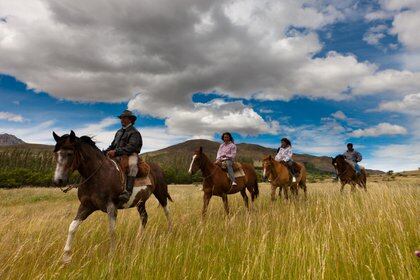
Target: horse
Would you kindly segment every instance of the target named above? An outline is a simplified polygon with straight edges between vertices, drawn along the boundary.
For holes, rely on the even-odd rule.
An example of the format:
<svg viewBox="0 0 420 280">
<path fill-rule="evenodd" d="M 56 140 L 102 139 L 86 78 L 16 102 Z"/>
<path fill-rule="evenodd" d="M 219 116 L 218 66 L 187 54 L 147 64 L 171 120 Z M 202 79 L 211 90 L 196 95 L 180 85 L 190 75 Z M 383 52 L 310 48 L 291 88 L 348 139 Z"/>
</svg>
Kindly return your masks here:
<svg viewBox="0 0 420 280">
<path fill-rule="evenodd" d="M 56 161 L 56 165 L 53 182 L 57 186 L 65 186 L 70 176 L 76 169 L 84 180 L 78 185 L 77 195 L 80 202 L 76 215 L 69 227 L 66 243 L 64 248 L 63 261 L 66 263 L 70 262 L 73 237 L 78 227 L 89 215 L 98 210 L 107 213 L 109 222 L 109 231 L 111 239 L 110 244 L 110 254 L 115 250 L 115 232 L 117 212 L 118 209 L 137 207 L 141 220 L 141 224 L 139 228 L 139 235 L 146 225 L 148 219 L 148 215 L 145 206 L 146 201 L 152 194 L 156 197 L 163 209 L 168 222 L 169 230 L 172 226 L 171 218 L 167 204 L 167 200 L 172 200 L 165 182 L 163 173 L 160 167 L 156 164 L 150 163 L 149 184 L 147 186 L 135 187 L 129 201 L 122 205 L 119 201 L 119 195 L 124 189 L 124 176 L 119 165 L 114 161 L 105 156 L 90 137 L 87 136 L 77 137 L 73 131 L 68 134 L 59 136 L 53 131 L 53 136 L 56 142 L 54 150 Z"/>
<path fill-rule="evenodd" d="M 358 175 L 352 165 L 348 163 L 343 155 L 338 155 L 332 159 L 332 164 L 334 167 L 339 178 L 341 183 L 341 187 L 340 192 L 343 193 L 344 187 L 347 183 L 351 185 L 351 190 L 354 191 L 357 184 L 361 188 L 367 191 L 367 175 L 366 171 L 363 167 Z"/>
<path fill-rule="evenodd" d="M 218 165 L 210 161 L 206 154 L 203 153 L 203 148 L 201 147 L 194 152 L 189 169 L 190 175 L 194 174 L 199 170 L 201 170 L 203 177 L 203 193 L 204 191 L 203 202 L 202 217 L 205 217 L 210 200 L 213 195 L 221 197 L 223 202 L 225 211 L 228 216 L 229 212 L 228 200 L 227 195 L 240 192 L 243 198 L 245 205 L 249 211 L 252 209 L 254 200 L 258 197 L 259 193 L 257 175 L 254 168 L 251 164 L 241 163 L 242 168 L 245 174 L 243 177 L 236 178 L 237 186 L 233 186 L 225 171 Z M 246 192 L 246 189 L 251 193 L 251 204 L 249 204 L 249 200 Z"/>
<path fill-rule="evenodd" d="M 271 200 L 274 201 L 276 200 L 276 188 L 279 187 L 279 196 L 281 196 L 281 192 L 283 189 L 285 200 L 289 199 L 289 187 L 292 193 L 296 196 L 298 195 L 298 188 L 303 188 L 305 199 L 307 195 L 306 176 L 307 178 L 306 170 L 305 166 L 301 163 L 296 162 L 299 166 L 300 171 L 295 183 L 293 183 L 287 167 L 284 163 L 277 162 L 271 155 L 264 157 L 262 162 L 263 168 L 263 179 L 269 178 L 271 186 Z"/>
</svg>

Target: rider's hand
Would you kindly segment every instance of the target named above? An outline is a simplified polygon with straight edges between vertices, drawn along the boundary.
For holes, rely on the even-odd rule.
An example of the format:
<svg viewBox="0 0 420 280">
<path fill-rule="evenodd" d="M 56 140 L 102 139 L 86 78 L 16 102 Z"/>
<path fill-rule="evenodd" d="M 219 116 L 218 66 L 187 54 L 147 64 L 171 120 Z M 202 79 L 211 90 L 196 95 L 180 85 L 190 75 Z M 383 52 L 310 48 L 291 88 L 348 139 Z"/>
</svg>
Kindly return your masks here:
<svg viewBox="0 0 420 280">
<path fill-rule="evenodd" d="M 115 150 L 111 150 L 107 152 L 107 156 L 111 158 L 114 158 L 116 155 L 116 151 Z"/>
</svg>

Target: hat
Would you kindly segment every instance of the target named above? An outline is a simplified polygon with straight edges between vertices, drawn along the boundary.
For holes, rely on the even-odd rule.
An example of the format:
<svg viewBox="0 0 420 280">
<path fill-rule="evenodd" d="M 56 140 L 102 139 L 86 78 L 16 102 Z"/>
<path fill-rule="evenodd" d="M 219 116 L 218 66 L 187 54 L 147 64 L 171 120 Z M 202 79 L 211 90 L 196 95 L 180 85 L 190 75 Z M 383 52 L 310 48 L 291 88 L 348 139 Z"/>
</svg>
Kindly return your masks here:
<svg viewBox="0 0 420 280">
<path fill-rule="evenodd" d="M 120 118 L 120 119 L 124 117 L 132 118 L 134 122 L 135 120 L 136 122 L 137 117 L 132 113 L 133 112 L 129 110 L 125 110 L 117 117 Z"/>
</svg>

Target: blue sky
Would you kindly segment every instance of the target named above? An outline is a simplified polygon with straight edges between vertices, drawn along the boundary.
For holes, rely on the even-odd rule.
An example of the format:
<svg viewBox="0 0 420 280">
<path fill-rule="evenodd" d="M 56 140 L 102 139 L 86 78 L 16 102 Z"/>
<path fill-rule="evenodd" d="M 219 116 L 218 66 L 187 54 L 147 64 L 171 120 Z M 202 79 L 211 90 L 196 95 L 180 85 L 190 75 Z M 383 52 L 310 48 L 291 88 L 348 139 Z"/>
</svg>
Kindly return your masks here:
<svg viewBox="0 0 420 280">
<path fill-rule="evenodd" d="M 73 128 L 78 134 L 94 135 L 100 146 L 106 147 L 119 125 L 115 116 L 128 107 L 139 116 L 137 125 L 143 135 L 144 151 L 154 150 L 192 138 L 217 139 L 222 131 L 232 131 L 237 141 L 276 147 L 281 137 L 290 137 L 297 153 L 332 156 L 345 150 L 345 144 L 351 140 L 364 157 L 366 167 L 386 170 L 414 169 L 420 166 L 420 131 L 418 107 L 420 103 L 420 43 L 410 38 L 419 27 L 420 6 L 413 0 L 402 4 L 394 1 L 318 1 L 314 4 L 303 1 L 268 1 L 261 7 L 261 2 L 248 0 L 213 4 L 197 1 L 192 5 L 181 2 L 170 9 L 162 3 L 131 3 L 130 10 L 140 12 L 138 21 L 120 17 L 111 6 L 104 8 L 93 17 L 91 9 L 100 9 L 95 0 L 85 11 L 74 9 L 72 2 L 64 2 L 59 8 L 55 2 L 33 0 L 31 4 L 33 13 L 27 14 L 24 1 L 5 1 L 0 8 L 0 90 L 0 132 L 15 134 L 27 142 L 52 143 L 51 130 L 64 134 Z"/>
</svg>

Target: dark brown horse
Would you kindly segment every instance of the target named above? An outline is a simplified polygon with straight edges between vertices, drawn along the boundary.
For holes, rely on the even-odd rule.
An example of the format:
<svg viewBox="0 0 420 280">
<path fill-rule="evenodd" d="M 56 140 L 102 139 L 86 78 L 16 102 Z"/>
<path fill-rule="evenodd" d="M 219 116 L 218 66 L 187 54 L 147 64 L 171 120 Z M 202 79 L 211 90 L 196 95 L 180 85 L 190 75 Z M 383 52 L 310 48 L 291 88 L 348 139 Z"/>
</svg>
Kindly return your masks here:
<svg viewBox="0 0 420 280">
<path fill-rule="evenodd" d="M 354 168 L 348 163 L 343 155 L 339 155 L 332 159 L 332 164 L 334 167 L 339 178 L 341 183 L 341 187 L 340 191 L 343 192 L 345 184 L 351 184 L 351 190 L 354 191 L 356 185 L 357 185 L 367 191 L 366 184 L 367 186 L 367 175 L 366 171 L 363 167 L 358 175 Z"/>
<path fill-rule="evenodd" d="M 227 214 L 229 214 L 229 209 L 227 195 L 229 194 L 233 194 L 240 192 L 243 198 L 245 205 L 248 209 L 252 209 L 252 203 L 259 194 L 257 175 L 253 166 L 249 164 L 242 163 L 242 168 L 245 174 L 243 177 L 236 178 L 237 186 L 232 186 L 226 172 L 219 166 L 213 163 L 203 152 L 203 148 L 201 146 L 193 155 L 189 170 L 189 174 L 193 174 L 200 170 L 201 170 L 203 178 L 203 189 L 204 193 L 203 202 L 202 216 L 205 217 L 208 205 L 210 200 L 213 195 L 220 196 L 222 199 L 224 204 L 224 208 Z M 248 197 L 246 193 L 247 188 L 251 195 L 251 205 L 249 205 Z"/>
<path fill-rule="evenodd" d="M 167 205 L 167 199 L 171 200 L 166 184 L 164 180 L 163 173 L 159 166 L 155 164 L 150 164 L 151 168 L 150 173 L 150 180 L 148 185 L 136 186 L 128 202 L 121 206 L 118 197 L 124 188 L 123 179 L 124 178 L 119 166 L 116 162 L 106 157 L 96 146 L 89 136 L 77 137 L 73 131 L 61 137 L 52 132 L 56 143 L 54 151 L 57 162 L 54 177 L 54 183 L 60 187 L 66 184 L 71 173 L 76 169 L 84 179 L 78 188 L 78 196 L 80 203 L 76 216 L 70 225 L 67 240 L 64 250 L 63 261 L 69 262 L 71 258 L 71 250 L 73 237 L 75 232 L 81 223 L 91 214 L 95 211 L 99 210 L 107 213 L 109 218 L 109 230 L 111 238 L 111 253 L 115 247 L 115 228 L 117 213 L 117 209 L 136 207 L 142 220 L 139 232 L 145 227 L 148 217 L 145 205 L 146 201 L 150 196 L 153 193 L 163 208 L 168 221 L 169 227 L 171 228 L 171 219 Z"/>
<path fill-rule="evenodd" d="M 307 196 L 307 192 L 306 179 L 307 175 L 305 166 L 301 163 L 296 162 L 300 170 L 295 182 L 293 183 L 291 178 L 290 173 L 287 167 L 284 163 L 278 162 L 270 155 L 263 159 L 263 179 L 267 178 L 270 180 L 271 188 L 271 200 L 274 201 L 276 200 L 276 188 L 279 188 L 279 196 L 281 196 L 281 192 L 283 189 L 284 193 L 285 199 L 289 199 L 289 187 L 293 194 L 297 196 L 299 187 L 303 189 L 305 197 Z"/>
</svg>

